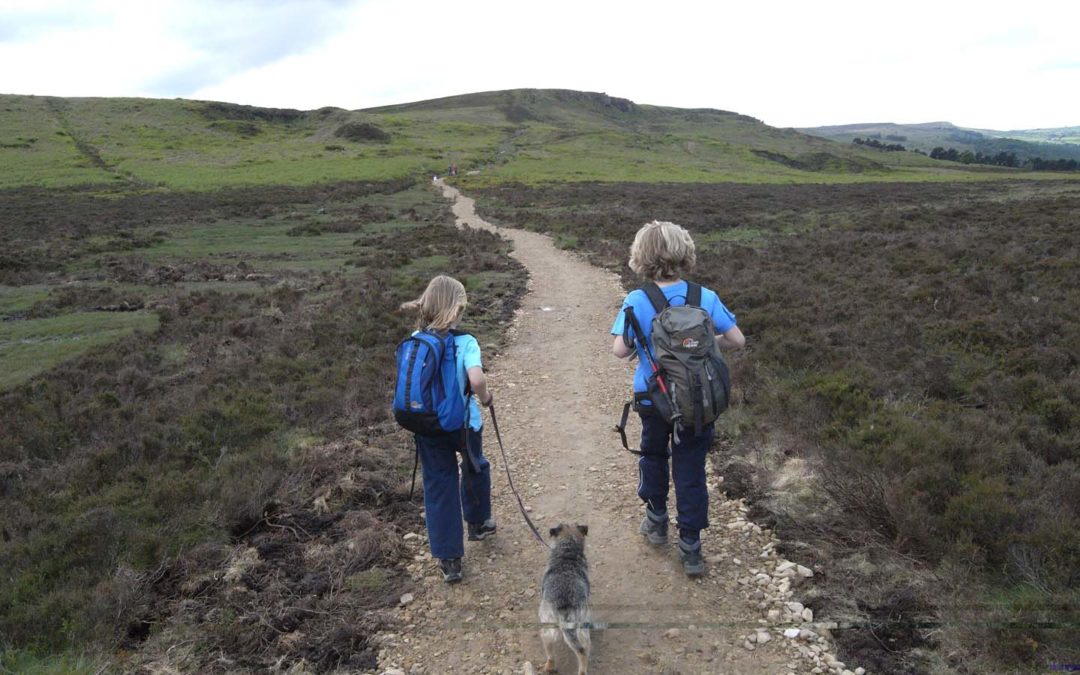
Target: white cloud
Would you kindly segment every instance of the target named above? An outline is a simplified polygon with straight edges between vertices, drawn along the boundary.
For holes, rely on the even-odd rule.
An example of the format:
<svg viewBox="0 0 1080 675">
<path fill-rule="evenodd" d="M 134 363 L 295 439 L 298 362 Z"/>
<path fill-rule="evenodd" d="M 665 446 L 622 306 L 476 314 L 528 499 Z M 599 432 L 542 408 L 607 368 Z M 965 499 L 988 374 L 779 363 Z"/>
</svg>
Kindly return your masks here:
<svg viewBox="0 0 1080 675">
<path fill-rule="evenodd" d="M 198 2 L 127 3 L 116 0 L 74 5 L 47 3 L 47 16 L 63 18 L 63 7 L 82 7 L 77 22 L 40 22 L 35 31 L 9 37 L 0 30 L 0 62 L 24 65 L 0 72 L 0 91 L 68 95 L 150 95 L 213 99 L 279 107 L 368 107 L 478 91 L 524 87 L 553 87 L 603 91 L 645 104 L 731 109 L 782 127 L 865 121 L 917 122 L 944 119 L 968 126 L 1007 128 L 1077 124 L 1080 52 L 1074 35 L 1080 4 L 1030 0 L 1021 8 L 983 3 L 974 12 L 957 3 L 920 1 L 885 7 L 866 2 L 635 2 L 550 0 L 541 4 L 486 0 L 374 0 L 359 2 Z M 38 4 L 0 5 L 0 26 L 17 13 L 25 18 Z"/>
</svg>

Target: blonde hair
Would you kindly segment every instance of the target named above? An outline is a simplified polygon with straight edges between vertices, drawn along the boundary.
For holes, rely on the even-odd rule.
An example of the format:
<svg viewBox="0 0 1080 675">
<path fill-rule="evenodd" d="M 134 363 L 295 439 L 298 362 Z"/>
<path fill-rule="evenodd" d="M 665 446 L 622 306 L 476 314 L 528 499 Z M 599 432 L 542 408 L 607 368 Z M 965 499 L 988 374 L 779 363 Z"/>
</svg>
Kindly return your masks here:
<svg viewBox="0 0 1080 675">
<path fill-rule="evenodd" d="M 459 320 L 467 305 L 467 297 L 463 284 L 457 280 L 445 275 L 438 275 L 431 280 L 420 297 L 412 301 L 404 303 L 400 306 L 400 310 L 418 312 L 416 326 L 418 330 L 428 329 L 438 331 L 449 330 Z"/>
<path fill-rule="evenodd" d="M 651 221 L 638 230 L 630 250 L 629 268 L 646 279 L 655 280 L 672 280 L 680 278 L 693 271 L 696 263 L 696 249 L 690 234 L 682 227 L 671 222 L 661 221 Z"/>
</svg>

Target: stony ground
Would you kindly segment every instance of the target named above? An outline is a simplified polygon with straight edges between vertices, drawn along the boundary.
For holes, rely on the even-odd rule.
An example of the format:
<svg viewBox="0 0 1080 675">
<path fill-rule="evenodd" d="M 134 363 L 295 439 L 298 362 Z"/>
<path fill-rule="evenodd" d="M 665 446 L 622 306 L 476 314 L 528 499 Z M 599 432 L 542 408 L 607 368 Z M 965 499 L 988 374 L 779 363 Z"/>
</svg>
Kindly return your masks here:
<svg viewBox="0 0 1080 675">
<path fill-rule="evenodd" d="M 623 450 L 612 427 L 629 392 L 632 366 L 611 356 L 609 330 L 624 294 L 615 276 L 554 247 L 549 237 L 503 227 L 498 231 L 514 243 L 516 256 L 531 272 L 530 288 L 513 326 L 509 350 L 486 363 L 515 484 L 542 533 L 559 522 L 589 524 L 586 551 L 590 562 L 593 620 L 604 628 L 594 630 L 590 670 L 595 673 L 843 673 L 847 667 L 832 657 L 827 625 L 814 622 L 812 612 L 797 603 L 799 584 L 816 572 L 783 560 L 776 552 L 774 535 L 745 519 L 746 505 L 725 499 L 717 482 L 711 483 L 710 528 L 703 537 L 708 569 L 705 577 L 693 581 L 682 574 L 674 543 L 654 549 L 636 531 L 644 511 L 636 495 L 636 459 Z M 483 542 L 466 542 L 465 581 L 452 587 L 443 583 L 428 550 L 422 521 L 405 537 L 416 553 L 409 569 L 417 586 L 400 601 L 401 631 L 379 635 L 381 673 L 532 673 L 545 661 L 537 629 L 538 586 L 546 561 L 546 549 L 533 539 L 510 491 L 489 418 L 485 423 L 485 453 L 493 462 L 493 506 L 499 534 Z M 461 226 L 492 228 L 474 214 L 473 201 L 442 185 Z M 574 656 L 560 642 L 556 664 L 560 673 L 577 672 Z"/>
</svg>

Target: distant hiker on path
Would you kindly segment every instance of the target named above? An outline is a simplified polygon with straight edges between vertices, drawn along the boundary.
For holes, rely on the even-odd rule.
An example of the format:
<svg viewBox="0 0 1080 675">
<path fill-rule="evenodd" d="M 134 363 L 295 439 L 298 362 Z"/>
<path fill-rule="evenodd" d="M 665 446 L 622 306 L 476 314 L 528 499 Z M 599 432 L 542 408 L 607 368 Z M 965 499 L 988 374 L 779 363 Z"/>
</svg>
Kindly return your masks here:
<svg viewBox="0 0 1080 675">
<path fill-rule="evenodd" d="M 487 386 L 482 366 L 480 348 L 475 337 L 457 328 L 467 306 L 467 296 L 462 283 L 450 277 L 441 275 L 433 278 L 419 299 L 403 304 L 400 309 L 417 313 L 417 331 L 399 347 L 398 380 L 394 407 L 400 423 L 407 415 L 399 415 L 400 408 L 417 410 L 444 396 L 457 396 L 449 402 L 455 406 L 454 420 L 431 420 L 437 428 L 431 433 L 414 433 L 416 448 L 422 469 L 427 528 L 432 556 L 438 559 L 444 582 L 453 583 L 462 580 L 462 560 L 464 553 L 462 517 L 467 522 L 468 538 L 472 541 L 482 540 L 495 533 L 496 527 L 491 510 L 491 487 L 490 466 L 482 451 L 482 420 L 477 400 L 489 407 L 494 399 Z M 438 372 L 443 362 L 450 369 L 435 373 L 436 382 L 424 379 L 424 365 Z M 458 452 L 462 455 L 459 480 Z"/>
<path fill-rule="evenodd" d="M 691 419 L 681 426 L 670 423 L 657 411 L 658 406 L 668 406 L 672 401 L 654 401 L 657 390 L 653 373 L 653 320 L 664 308 L 695 305 L 706 311 L 715 328 L 715 343 L 720 348 L 742 348 L 746 341 L 732 314 L 714 291 L 683 280 L 696 264 L 695 246 L 689 232 L 675 223 L 655 221 L 645 225 L 637 232 L 630 251 L 629 267 L 646 281 L 645 287 L 628 293 L 610 331 L 614 336 L 613 351 L 618 358 L 628 358 L 637 351 L 639 358 L 634 377 L 634 409 L 639 413 L 642 425 L 640 451 L 638 494 L 647 508 L 639 530 L 652 545 L 667 544 L 669 476 L 669 461 L 676 494 L 680 558 L 687 576 L 700 576 L 705 570 L 699 531 L 708 527 L 708 491 L 706 482 L 705 459 L 714 437 L 713 416 L 702 415 L 702 394 L 696 390 L 694 404 L 698 425 Z M 706 367 L 696 382 L 711 384 L 719 365 L 726 378 L 726 366 L 721 363 Z M 627 323 L 626 310 L 629 306 L 642 333 L 637 341 Z M 678 392 L 664 392 L 665 398 Z M 725 392 L 723 406 L 727 404 Z"/>
</svg>

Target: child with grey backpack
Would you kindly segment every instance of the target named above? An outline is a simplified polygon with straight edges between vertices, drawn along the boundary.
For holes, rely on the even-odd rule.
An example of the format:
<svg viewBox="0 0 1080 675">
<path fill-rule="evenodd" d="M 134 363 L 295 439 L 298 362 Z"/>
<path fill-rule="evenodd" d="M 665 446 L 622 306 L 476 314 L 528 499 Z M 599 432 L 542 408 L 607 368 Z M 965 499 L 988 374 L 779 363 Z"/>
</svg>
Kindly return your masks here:
<svg viewBox="0 0 1080 675">
<path fill-rule="evenodd" d="M 704 461 L 714 437 L 713 419 L 727 402 L 711 400 L 708 386 L 676 388 L 684 381 L 673 376 L 668 388 L 661 373 L 658 377 L 653 340 L 654 319 L 668 309 L 694 304 L 700 307 L 711 321 L 709 335 L 715 334 L 715 345 L 698 345 L 696 340 L 687 339 L 689 349 L 706 350 L 742 348 L 746 341 L 732 314 L 713 291 L 683 279 L 696 264 L 695 244 L 683 227 L 670 222 L 652 221 L 638 230 L 631 248 L 629 267 L 646 281 L 646 287 L 629 292 L 612 327 L 613 353 L 620 358 L 640 356 L 634 378 L 634 407 L 642 420 L 638 494 L 647 509 L 639 530 L 649 543 L 659 546 L 667 543 L 668 516 L 667 505 L 670 482 L 674 483 L 678 513 L 676 519 L 679 535 L 679 553 L 686 575 L 693 577 L 703 575 L 705 569 L 699 531 L 708 527 L 708 494 Z M 709 360 L 707 352 L 703 358 L 703 378 L 719 377 L 716 366 L 723 365 Z M 628 316 L 633 316 L 634 330 L 627 324 Z"/>
</svg>

